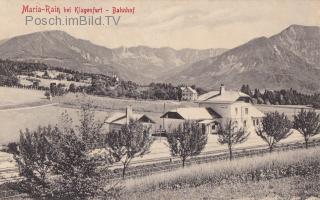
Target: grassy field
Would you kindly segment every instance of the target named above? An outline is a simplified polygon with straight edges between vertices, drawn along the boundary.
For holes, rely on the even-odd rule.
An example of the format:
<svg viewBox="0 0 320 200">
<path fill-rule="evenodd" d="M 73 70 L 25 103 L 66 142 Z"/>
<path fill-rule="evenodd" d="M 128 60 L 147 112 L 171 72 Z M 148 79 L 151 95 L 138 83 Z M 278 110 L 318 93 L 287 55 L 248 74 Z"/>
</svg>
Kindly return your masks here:
<svg viewBox="0 0 320 200">
<path fill-rule="evenodd" d="M 315 196 L 320 197 L 320 170 L 319 166 L 320 162 L 320 147 L 306 150 L 298 150 L 286 152 L 276 153 L 248 158 L 242 158 L 232 161 L 219 161 L 209 164 L 195 165 L 184 169 L 180 169 L 170 172 L 134 179 L 130 179 L 125 182 L 125 192 L 123 199 L 157 199 L 232 199 L 236 198 L 241 199 L 289 199 L 296 197 L 299 199 L 304 199 L 311 196 Z"/>
<path fill-rule="evenodd" d="M 265 113 L 270 112 L 278 111 L 280 113 L 285 113 L 290 119 L 294 118 L 292 117 L 299 112 L 300 112 L 301 109 L 311 109 L 310 107 L 301 105 L 256 105 L 257 108 L 261 111 Z M 317 109 L 316 112 L 319 113 L 320 113 L 320 109 Z"/>
<path fill-rule="evenodd" d="M 34 90 L 30 90 L 15 88 L 4 87 L 0 87 L 0 109 L 2 105 L 3 106 L 15 105 L 32 103 L 33 102 L 37 102 L 46 100 L 43 91 Z"/>
<path fill-rule="evenodd" d="M 70 81 L 64 80 L 51 79 L 35 78 L 36 79 L 40 81 L 39 84 L 39 86 L 48 87 L 50 87 L 50 84 L 53 83 L 59 84 L 63 84 L 67 87 L 69 87 L 72 83 L 76 85 L 74 86 L 88 86 L 89 84 L 81 82 Z M 29 78 L 28 76 L 20 75 L 19 78 L 20 84 L 25 85 L 32 85 L 32 82 L 27 80 Z"/>
<path fill-rule="evenodd" d="M 9 142 L 16 141 L 19 139 L 19 131 L 28 128 L 32 130 L 36 129 L 39 125 L 44 126 L 51 124 L 52 125 L 56 125 L 61 115 L 66 110 L 74 120 L 76 123 L 77 121 L 79 111 L 77 109 L 58 107 L 60 106 L 47 106 L 45 107 L 37 107 L 25 109 L 5 110 L 0 110 L 0 120 L 1 124 L 0 135 L 0 144 L 5 144 Z M 101 112 L 97 111 L 96 113 L 97 119 L 104 119 L 109 113 L 105 112 Z"/>
<path fill-rule="evenodd" d="M 54 99 L 58 102 L 62 104 L 69 105 L 73 106 L 78 104 L 79 99 L 85 98 L 91 101 L 101 109 L 124 110 L 126 106 L 131 105 L 135 111 L 142 112 L 147 112 L 162 113 L 165 111 L 171 110 L 180 107 L 187 107 L 192 106 L 197 108 L 198 104 L 191 102 L 183 102 L 167 100 L 153 100 L 155 101 L 150 100 L 146 101 L 147 100 L 122 99 L 113 98 L 107 97 L 103 97 L 88 95 L 84 96 L 80 94 L 68 94 L 64 96 Z"/>
</svg>

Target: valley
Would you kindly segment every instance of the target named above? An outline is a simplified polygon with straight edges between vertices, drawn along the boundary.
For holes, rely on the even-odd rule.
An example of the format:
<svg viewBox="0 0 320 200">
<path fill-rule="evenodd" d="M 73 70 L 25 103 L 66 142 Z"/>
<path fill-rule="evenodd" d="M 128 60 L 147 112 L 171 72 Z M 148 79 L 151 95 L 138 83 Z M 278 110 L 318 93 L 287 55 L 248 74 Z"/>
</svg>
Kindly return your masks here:
<svg viewBox="0 0 320 200">
<path fill-rule="evenodd" d="M 17 36 L 0 41 L 0 160 L 0 183 L 16 177 L 20 162 L 15 163 L 11 154 L 14 145 L 20 141 L 19 149 L 26 145 L 27 150 L 19 152 L 18 158 L 30 153 L 28 148 L 34 147 L 36 156 L 39 149 L 53 148 L 42 159 L 50 159 L 57 156 L 55 162 L 63 155 L 71 159 L 71 163 L 61 163 L 64 165 L 77 163 L 81 172 L 84 163 L 94 162 L 95 167 L 109 166 L 113 173 L 112 182 L 120 177 L 119 171 L 126 161 L 131 161 L 127 178 L 124 169 L 122 184 L 126 186 L 123 198 L 148 199 L 151 195 L 156 199 L 197 199 L 200 191 L 202 199 L 216 198 L 209 192 L 229 198 L 239 196 L 254 198 L 289 196 L 284 190 L 275 187 L 284 186 L 289 192 L 299 196 L 302 189 L 313 194 L 315 189 L 296 186 L 299 181 L 305 184 L 317 183 L 318 177 L 304 176 L 308 170 L 315 174 L 317 170 L 319 149 L 317 145 L 320 137 L 318 133 L 320 89 L 320 27 L 296 25 L 292 25 L 270 37 L 258 37 L 231 49 L 216 48 L 204 49 L 175 49 L 168 47 L 155 48 L 143 46 L 110 48 L 94 44 L 88 40 L 78 39 L 63 31 L 43 31 Z M 314 132 L 309 131 L 310 149 L 300 126 L 314 127 Z M 247 188 L 255 195 L 245 194 L 238 190 Z M 122 157 L 124 151 L 137 151 L 132 154 Z M 275 195 L 268 195 L 268 190 L 274 191 Z M 289 188 L 288 183 L 294 183 L 294 188 Z M 43 128 L 49 125 L 58 129 Z M 225 191 L 231 189 L 231 193 L 226 195 Z M 108 174 L 98 174 L 106 177 L 110 178 Z M 258 192 L 252 192 L 258 188 L 263 188 Z M 38 138 L 43 132 L 48 134 Z M 220 161 L 229 157 L 230 161 Z M 191 163 L 200 165 L 187 166 Z M 72 161 L 79 158 L 80 162 Z M 184 147 L 188 150 L 178 150 Z M 44 141 L 50 145 L 43 145 Z M 188 189 L 188 196 L 184 195 Z M 233 161 L 232 150 L 235 156 Z M 298 190 L 299 194 L 292 192 Z"/>
<path fill-rule="evenodd" d="M 266 89 L 293 89 L 306 92 L 319 91 L 319 85 L 318 78 L 320 74 L 319 59 L 320 39 L 320 28 L 313 26 L 291 25 L 282 31 L 270 37 L 261 37 L 255 38 L 246 43 L 231 49 L 216 48 L 199 50 L 195 49 L 184 49 L 178 50 L 167 47 L 155 48 L 144 46 L 110 48 L 96 45 L 87 40 L 78 39 L 62 31 L 43 31 L 14 37 L 3 40 L 0 45 L 0 58 L 28 62 L 41 62 L 53 67 L 60 67 L 83 72 L 104 74 L 106 75 L 115 74 L 123 80 L 130 80 L 142 84 L 148 84 L 152 82 L 170 82 L 174 84 L 195 84 L 206 89 L 215 89 L 223 82 L 229 89 L 238 89 L 239 85 L 248 84 L 255 88 Z"/>
</svg>

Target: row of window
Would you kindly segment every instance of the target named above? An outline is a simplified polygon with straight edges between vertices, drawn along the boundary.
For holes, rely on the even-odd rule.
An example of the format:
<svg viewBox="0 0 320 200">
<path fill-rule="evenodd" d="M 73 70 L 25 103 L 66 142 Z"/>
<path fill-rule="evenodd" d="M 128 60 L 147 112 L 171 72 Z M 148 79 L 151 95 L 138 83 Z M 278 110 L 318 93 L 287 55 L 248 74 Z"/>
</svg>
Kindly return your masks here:
<svg viewBox="0 0 320 200">
<path fill-rule="evenodd" d="M 260 122 L 259 119 L 253 119 L 253 124 L 254 126 L 259 125 Z"/>
<path fill-rule="evenodd" d="M 245 108 L 245 113 L 247 116 L 249 112 L 249 108 Z M 236 106 L 235 111 L 236 115 L 238 115 L 238 108 Z"/>
</svg>

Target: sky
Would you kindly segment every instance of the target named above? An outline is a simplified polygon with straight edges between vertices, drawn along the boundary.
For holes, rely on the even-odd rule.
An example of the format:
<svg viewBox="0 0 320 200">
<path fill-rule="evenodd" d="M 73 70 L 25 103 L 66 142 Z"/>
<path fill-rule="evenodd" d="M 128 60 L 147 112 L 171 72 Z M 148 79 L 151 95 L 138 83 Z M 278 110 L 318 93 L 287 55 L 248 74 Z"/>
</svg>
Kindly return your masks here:
<svg viewBox="0 0 320 200">
<path fill-rule="evenodd" d="M 210 48 L 232 48 L 242 44 L 254 38 L 264 36 L 268 37 L 279 32 L 293 24 L 316 26 L 320 26 L 320 0 L 36 0 L 0 0 L 0 25 L 1 29 L 0 34 L 0 40 L 15 36 L 38 31 L 51 30 L 63 30 L 78 38 L 89 40 L 96 44 L 102 45 L 110 48 L 135 46 L 144 45 L 154 47 L 171 47 L 176 49 L 189 48 L 203 49 Z M 135 7 L 135 14 L 131 15 L 122 15 L 118 26 L 49 26 L 25 25 L 25 15 L 21 14 L 22 4 L 33 6 L 55 5 L 60 7 L 67 6 L 79 6 L 89 8 L 93 6 L 108 9 L 121 6 Z M 48 17 L 53 16 L 46 14 L 30 14 L 36 17 Z"/>
</svg>

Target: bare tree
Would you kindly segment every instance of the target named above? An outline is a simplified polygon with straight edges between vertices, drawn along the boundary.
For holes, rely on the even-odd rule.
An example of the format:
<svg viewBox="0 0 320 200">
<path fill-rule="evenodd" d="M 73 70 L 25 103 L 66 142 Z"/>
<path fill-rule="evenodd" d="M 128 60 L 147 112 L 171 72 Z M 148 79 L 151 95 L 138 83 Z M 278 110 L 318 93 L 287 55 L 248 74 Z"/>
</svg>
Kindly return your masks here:
<svg viewBox="0 0 320 200">
<path fill-rule="evenodd" d="M 229 159 L 232 160 L 233 156 L 233 154 L 232 149 L 234 145 L 239 144 L 244 142 L 248 139 L 249 133 L 244 130 L 243 128 L 239 128 L 236 121 L 228 120 L 223 124 L 218 126 L 217 134 L 218 136 L 218 142 L 223 145 L 226 144 L 228 145 L 229 155 Z"/>
<path fill-rule="evenodd" d="M 182 161 L 182 165 L 184 168 L 185 164 L 185 160 L 186 161 L 188 157 L 199 155 L 204 148 L 207 143 L 207 135 L 204 130 L 199 124 L 195 122 L 186 121 L 181 125 L 180 125 L 175 129 L 173 129 L 173 132 L 168 134 L 168 137 L 167 137 L 172 157 L 173 156 L 177 156 L 178 158 L 179 156 Z"/>
<path fill-rule="evenodd" d="M 308 143 L 310 138 L 320 133 L 320 114 L 318 114 L 313 110 L 309 110 L 308 112 L 302 109 L 298 114 L 294 116 L 293 127 L 294 128 L 300 132 L 303 136 L 305 141 L 305 147 L 308 148 Z"/>
<path fill-rule="evenodd" d="M 106 139 L 106 143 L 110 150 L 111 154 L 117 161 L 121 161 L 123 165 L 122 173 L 122 177 L 125 178 L 125 173 L 131 161 L 135 157 L 142 156 L 149 152 L 150 147 L 153 141 L 150 131 L 150 128 L 144 126 L 140 123 L 136 121 L 131 121 L 127 124 L 122 126 L 121 129 L 122 130 L 109 132 Z"/>
<path fill-rule="evenodd" d="M 272 113 L 267 113 L 266 115 L 258 125 L 257 124 L 256 131 L 257 135 L 263 139 L 268 145 L 269 146 L 269 150 L 271 153 L 273 149 L 276 144 L 280 141 L 286 138 L 291 135 L 292 131 L 291 132 L 292 123 L 284 113 L 280 114 L 277 111 Z"/>
</svg>

